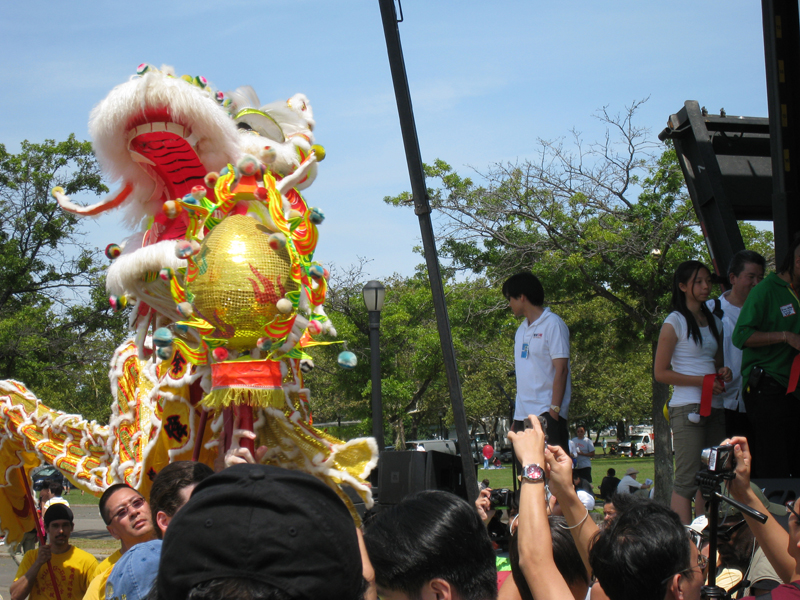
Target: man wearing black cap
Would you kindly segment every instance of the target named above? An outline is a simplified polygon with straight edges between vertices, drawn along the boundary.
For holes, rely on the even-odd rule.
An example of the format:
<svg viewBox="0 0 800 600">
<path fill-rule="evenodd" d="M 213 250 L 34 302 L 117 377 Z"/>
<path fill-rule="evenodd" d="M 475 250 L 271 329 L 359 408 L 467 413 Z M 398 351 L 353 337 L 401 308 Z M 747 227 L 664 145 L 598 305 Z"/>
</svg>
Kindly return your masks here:
<svg viewBox="0 0 800 600">
<path fill-rule="evenodd" d="M 335 491 L 316 478 L 304 473 L 260 464 L 238 464 L 205 479 L 197 485 L 189 501 L 172 519 L 164 536 L 155 588 L 158 600 L 185 600 L 190 593 L 208 600 L 248 597 L 300 598 L 318 600 L 362 600 L 366 588 L 358 539 L 352 516 Z"/>
<path fill-rule="evenodd" d="M 50 562 L 61 600 L 81 600 L 94 574 L 98 564 L 95 557 L 69 544 L 69 539 L 73 529 L 73 514 L 70 508 L 63 504 L 58 503 L 50 506 L 44 514 L 44 521 L 49 543 L 28 552 L 24 556 L 17 572 L 14 583 L 10 587 L 10 600 L 22 600 L 29 596 L 31 600 L 50 600 L 56 598 L 52 577 L 45 565 Z"/>
</svg>

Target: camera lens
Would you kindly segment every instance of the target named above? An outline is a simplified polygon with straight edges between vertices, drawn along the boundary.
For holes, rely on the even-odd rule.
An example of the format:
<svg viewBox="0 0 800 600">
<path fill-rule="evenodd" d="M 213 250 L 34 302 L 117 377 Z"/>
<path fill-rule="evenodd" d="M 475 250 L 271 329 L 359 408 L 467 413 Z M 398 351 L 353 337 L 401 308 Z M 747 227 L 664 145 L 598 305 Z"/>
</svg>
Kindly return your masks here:
<svg viewBox="0 0 800 600">
<path fill-rule="evenodd" d="M 704 466 L 708 467 L 712 449 L 710 448 L 706 448 L 701 451 L 701 461 Z"/>
</svg>

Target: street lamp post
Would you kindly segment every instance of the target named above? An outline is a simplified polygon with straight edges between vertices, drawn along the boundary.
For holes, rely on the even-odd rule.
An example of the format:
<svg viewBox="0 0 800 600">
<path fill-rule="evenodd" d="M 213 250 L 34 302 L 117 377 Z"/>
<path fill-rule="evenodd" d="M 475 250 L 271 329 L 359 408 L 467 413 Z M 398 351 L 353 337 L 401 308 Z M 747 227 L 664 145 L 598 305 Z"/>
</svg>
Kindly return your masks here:
<svg viewBox="0 0 800 600">
<path fill-rule="evenodd" d="M 373 435 L 378 446 L 379 452 L 382 452 L 385 446 L 384 441 L 381 387 L 380 349 L 379 343 L 380 313 L 383 307 L 385 295 L 385 289 L 382 283 L 371 279 L 363 288 L 363 297 L 369 316 L 369 332 L 371 363 L 371 372 L 372 392 L 371 397 L 373 429 Z"/>
</svg>

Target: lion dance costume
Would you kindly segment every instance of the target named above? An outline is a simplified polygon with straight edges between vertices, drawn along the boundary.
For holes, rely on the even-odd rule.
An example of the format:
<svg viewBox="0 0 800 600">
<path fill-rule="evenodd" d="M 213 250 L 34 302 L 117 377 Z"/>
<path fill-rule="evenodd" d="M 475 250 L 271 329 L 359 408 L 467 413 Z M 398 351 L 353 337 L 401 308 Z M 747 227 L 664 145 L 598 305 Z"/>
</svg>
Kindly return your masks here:
<svg viewBox="0 0 800 600">
<path fill-rule="evenodd" d="M 29 504 L 21 479 L 30 469 L 46 462 L 59 468 L 76 487 L 98 494 L 114 483 L 125 482 L 147 496 L 153 478 L 168 462 L 195 459 L 211 464 L 229 448 L 267 446 L 262 462 L 315 474 L 334 489 L 358 517 L 342 485 L 351 486 L 369 508 L 373 503 L 367 476 L 377 463 L 377 446 L 372 438 L 342 442 L 311 426 L 308 389 L 303 386 L 303 373 L 314 365 L 306 348 L 332 342 L 321 338 L 337 335 L 323 308 L 329 272 L 313 259 L 323 212 L 308 206 L 299 192 L 313 183 L 325 150 L 313 144 L 314 120 L 310 104 L 304 94 L 263 106 L 249 86 L 226 94 L 215 91 L 203 77 L 175 76 L 168 67 L 141 66 L 131 80 L 115 88 L 92 112 L 89 126 L 95 151 L 105 176 L 122 182 L 119 192 L 88 208 L 72 203 L 59 187 L 52 193 L 64 210 L 80 215 L 96 215 L 115 207 L 127 206 L 127 222 L 141 229 L 122 246 L 111 244 L 105 253 L 113 261 L 107 273 L 107 289 L 114 309 L 130 308 L 130 325 L 135 334 L 117 349 L 111 361 L 112 416 L 107 426 L 48 408 L 18 381 L 0 381 L 0 530 L 10 544 L 32 529 L 36 512 Z"/>
</svg>

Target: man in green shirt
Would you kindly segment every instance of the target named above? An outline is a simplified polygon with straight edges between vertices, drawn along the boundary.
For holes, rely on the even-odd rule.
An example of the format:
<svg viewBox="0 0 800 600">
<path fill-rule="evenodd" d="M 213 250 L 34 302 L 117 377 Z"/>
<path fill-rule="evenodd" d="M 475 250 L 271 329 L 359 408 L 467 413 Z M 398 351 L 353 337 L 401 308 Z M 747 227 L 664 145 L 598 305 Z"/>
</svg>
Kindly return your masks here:
<svg viewBox="0 0 800 600">
<path fill-rule="evenodd" d="M 781 478 L 800 475 L 800 455 L 794 442 L 800 423 L 800 396 L 797 391 L 787 394 L 792 362 L 800 349 L 800 248 L 800 235 L 797 235 L 778 273 L 771 273 L 751 291 L 741 311 L 732 337 L 733 345 L 743 350 L 742 361 L 743 394 L 748 420 L 752 429 L 750 444 L 753 459 L 752 474 L 753 478 Z"/>
</svg>

